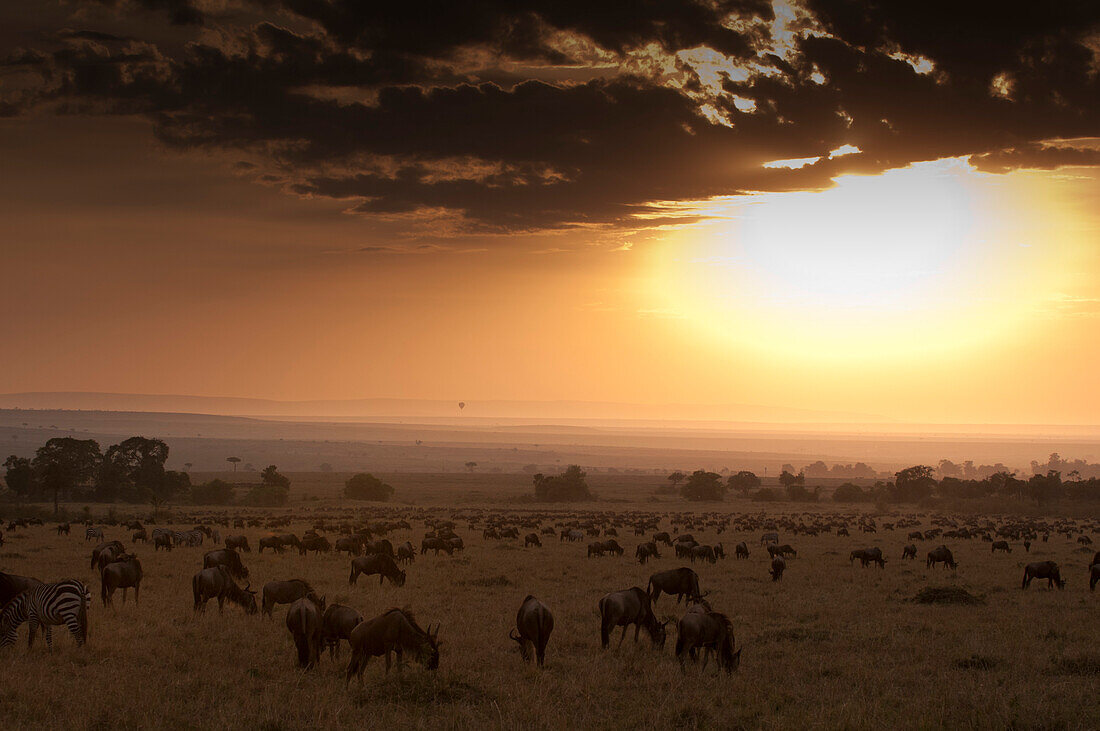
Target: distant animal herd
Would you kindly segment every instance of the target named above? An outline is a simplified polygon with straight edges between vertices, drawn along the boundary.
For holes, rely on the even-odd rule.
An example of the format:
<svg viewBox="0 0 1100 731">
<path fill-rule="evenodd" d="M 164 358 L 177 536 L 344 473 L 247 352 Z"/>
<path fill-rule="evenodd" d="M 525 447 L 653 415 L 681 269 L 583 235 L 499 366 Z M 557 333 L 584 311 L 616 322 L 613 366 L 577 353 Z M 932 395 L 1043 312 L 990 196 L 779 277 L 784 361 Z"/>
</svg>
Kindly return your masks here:
<svg viewBox="0 0 1100 731">
<path fill-rule="evenodd" d="M 298 667 L 314 668 L 326 648 L 334 661 L 343 640 L 351 649 L 344 682 L 361 677 L 370 657 L 384 657 L 388 672 L 394 659 L 411 658 L 431 670 L 440 666 L 439 625 L 422 628 L 410 610 L 394 608 L 368 620 L 352 607 L 328 602 L 304 579 L 270 580 L 262 587 L 259 606 L 242 555 L 253 551 L 244 534 L 221 535 L 220 529 L 264 528 L 269 532 L 257 541 L 257 552 L 297 550 L 300 555 L 346 553 L 350 561 L 349 586 L 368 575 L 401 588 L 418 553 L 410 539 L 395 547 L 385 536 L 412 529 L 411 521 L 420 521 L 426 530 L 420 541 L 419 555 L 462 552 L 466 545 L 455 529 L 463 516 L 443 518 L 429 510 L 389 511 L 374 520 L 316 521 L 303 536 L 282 532 L 292 521 L 291 517 L 223 516 L 198 522 L 191 530 L 148 529 L 136 520 L 123 524 L 132 545 L 152 543 L 155 551 L 204 546 L 207 542 L 223 546 L 205 552 L 191 583 L 194 612 L 204 614 L 209 600 L 216 600 L 220 613 L 227 601 L 250 614 L 271 615 L 277 605 L 288 605 L 285 623 L 295 645 Z M 811 519 L 782 516 L 711 514 L 515 514 L 480 510 L 464 517 L 470 531 L 481 529 L 484 540 L 518 540 L 524 530 L 523 548 L 542 548 L 542 537 L 557 537 L 560 542 L 588 542 L 587 557 L 622 556 L 626 552 L 617 539 L 621 528 L 642 537 L 633 555 L 641 565 L 661 556 L 661 546 L 672 550 L 677 558 L 713 564 L 728 557 L 722 541 L 708 546 L 696 541 L 691 530 L 756 534 L 768 555 L 771 580 L 779 582 L 797 549 L 780 541 L 780 534 L 815 536 L 825 532 L 850 537 L 850 529 L 874 535 L 880 528 L 873 516 L 821 516 Z M 671 619 L 659 620 L 654 609 L 663 593 L 688 607 L 676 624 L 675 655 L 682 666 L 715 656 L 719 668 L 731 673 L 741 663 L 730 618 L 712 608 L 695 569 L 683 566 L 653 573 L 644 589 L 636 586 L 607 593 L 597 600 L 601 646 L 608 649 L 614 629 L 622 627 L 619 646 L 633 625 L 635 643 L 643 629 L 656 650 L 663 650 Z M 32 647 L 38 630 L 43 630 L 48 648 L 52 646 L 51 628 L 64 624 L 79 646 L 86 642 L 91 593 L 86 583 L 72 578 L 46 584 L 35 578 L 0 572 L 0 648 L 14 644 L 21 624 L 29 626 L 28 647 Z M 993 552 L 1012 553 L 1011 539 L 1029 552 L 1033 543 L 1060 534 L 1086 547 L 1098 525 L 1069 520 L 958 519 L 934 515 L 931 529 L 907 532 L 909 541 L 985 540 Z M 143 575 L 140 559 L 120 540 L 105 540 L 105 528 L 88 523 L 84 526 L 84 542 L 95 541 L 88 566 L 99 575 L 101 604 L 110 608 L 119 589 L 124 603 L 131 588 L 138 603 Z M 518 644 L 523 658 L 542 668 L 555 621 L 549 606 L 530 594 L 521 601 L 510 638 Z M 1026 590 L 1034 579 L 1046 580 L 1048 588 L 1064 589 L 1066 582 L 1056 561 L 1039 561 L 1025 565 L 1021 587 Z M 879 546 L 851 549 L 848 564 L 885 569 L 888 560 Z M 957 571 L 959 563 L 945 543 L 926 552 L 926 567 Z M 7 531 L 47 529 L 41 520 L 10 521 Z M 1100 554 L 1095 553 L 1088 569 L 1090 591 L 1100 582 Z M 882 530 L 898 531 L 921 525 L 914 517 L 882 524 Z M 744 539 L 734 546 L 734 559 L 747 559 L 751 553 Z M 916 560 L 918 548 L 911 542 L 903 548 L 901 560 Z M 71 523 L 55 525 L 58 537 L 71 535 Z M 677 536 L 659 527 L 664 520 L 670 522 Z"/>
</svg>

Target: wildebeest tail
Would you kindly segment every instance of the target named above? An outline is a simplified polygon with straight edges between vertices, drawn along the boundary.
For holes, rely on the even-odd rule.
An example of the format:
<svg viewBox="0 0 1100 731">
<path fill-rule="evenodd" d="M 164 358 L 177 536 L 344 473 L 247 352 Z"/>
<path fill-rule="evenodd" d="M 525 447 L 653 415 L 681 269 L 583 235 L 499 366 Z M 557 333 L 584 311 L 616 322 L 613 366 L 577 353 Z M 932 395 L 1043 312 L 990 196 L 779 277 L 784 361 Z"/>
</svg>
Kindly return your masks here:
<svg viewBox="0 0 1100 731">
<path fill-rule="evenodd" d="M 299 667 L 306 668 L 310 665 L 311 657 L 309 638 L 303 633 L 301 634 L 295 634 L 294 639 L 296 645 L 298 657 L 298 663 Z"/>
</svg>

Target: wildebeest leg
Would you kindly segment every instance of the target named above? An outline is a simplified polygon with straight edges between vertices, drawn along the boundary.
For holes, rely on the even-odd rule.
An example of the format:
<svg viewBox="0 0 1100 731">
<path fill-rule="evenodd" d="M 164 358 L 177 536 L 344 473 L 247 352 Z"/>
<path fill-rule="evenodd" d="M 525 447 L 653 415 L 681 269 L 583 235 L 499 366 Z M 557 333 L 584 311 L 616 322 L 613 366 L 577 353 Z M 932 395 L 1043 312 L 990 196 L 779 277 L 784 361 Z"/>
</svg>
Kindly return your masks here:
<svg viewBox="0 0 1100 731">
<path fill-rule="evenodd" d="M 218 600 L 219 614 L 223 613 L 224 597 L 225 596 L 219 595 Z"/>
<path fill-rule="evenodd" d="M 383 584 L 384 576 L 383 574 L 379 574 L 379 584 L 380 586 Z"/>
<path fill-rule="evenodd" d="M 139 592 L 140 584 L 135 584 L 134 588 L 135 590 L 135 604 L 136 606 L 139 602 Z M 125 599 L 125 594 L 124 597 Z"/>
<path fill-rule="evenodd" d="M 617 646 L 617 649 L 620 648 L 622 643 L 625 638 L 625 635 L 629 625 L 624 624 L 623 626 L 622 633 L 620 637 L 620 641 Z M 635 641 L 637 640 L 637 632 L 636 630 Z"/>
<path fill-rule="evenodd" d="M 392 652 L 388 649 L 385 654 L 385 664 L 386 674 L 390 671 L 392 663 Z"/>
</svg>

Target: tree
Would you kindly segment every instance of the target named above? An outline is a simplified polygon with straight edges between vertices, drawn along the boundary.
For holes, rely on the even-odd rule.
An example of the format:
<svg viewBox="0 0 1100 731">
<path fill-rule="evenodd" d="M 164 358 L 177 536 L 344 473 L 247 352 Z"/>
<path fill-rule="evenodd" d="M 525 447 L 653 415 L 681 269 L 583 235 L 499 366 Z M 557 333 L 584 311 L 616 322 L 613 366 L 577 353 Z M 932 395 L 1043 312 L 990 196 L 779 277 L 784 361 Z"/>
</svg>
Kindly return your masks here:
<svg viewBox="0 0 1100 731">
<path fill-rule="evenodd" d="M 98 499 L 109 501 L 120 499 L 130 502 L 147 502 L 152 506 L 155 521 L 159 508 L 190 486 L 190 476 L 185 472 L 165 471 L 164 466 L 169 454 L 169 448 L 163 440 L 134 436 L 110 447 L 104 455 L 96 478 L 96 494 Z"/>
<path fill-rule="evenodd" d="M 1027 481 L 1028 495 L 1041 507 L 1045 507 L 1057 501 L 1062 497 L 1063 491 L 1061 476 L 1058 470 L 1051 469 L 1047 471 L 1046 475 L 1035 474 Z"/>
<path fill-rule="evenodd" d="M 785 488 L 789 488 L 794 485 L 805 485 L 805 476 L 802 472 L 796 475 L 787 469 L 784 469 L 778 479 L 780 483 Z"/>
<path fill-rule="evenodd" d="M 8 488 L 22 498 L 29 498 L 36 492 L 35 475 L 29 459 L 11 455 L 3 464 L 6 470 L 5 475 L 5 481 Z"/>
<path fill-rule="evenodd" d="M 693 472 L 681 489 L 682 496 L 686 499 L 694 501 L 718 501 L 724 498 L 726 487 L 719 474 L 700 469 Z"/>
<path fill-rule="evenodd" d="M 184 462 L 185 471 L 189 472 L 192 468 L 193 467 L 193 463 L 189 462 L 185 463 Z"/>
<path fill-rule="evenodd" d="M 464 465 L 468 472 L 472 473 L 476 470 L 477 466 L 477 462 L 473 461 L 467 461 Z"/>
<path fill-rule="evenodd" d="M 193 486 L 190 491 L 191 503 L 195 505 L 229 505 L 233 503 L 234 495 L 234 488 L 232 484 L 219 479 L 214 479 L 208 482 Z"/>
<path fill-rule="evenodd" d="M 895 490 L 897 498 L 900 502 L 918 502 L 930 497 L 936 484 L 934 477 L 934 469 L 928 465 L 915 465 L 895 473 Z"/>
<path fill-rule="evenodd" d="M 94 440 L 80 440 L 70 437 L 59 437 L 48 440 L 44 446 L 38 449 L 32 463 L 36 481 L 48 495 L 52 495 L 55 514 L 59 512 L 58 504 L 60 495 L 87 484 L 95 474 L 102 457 L 98 443 Z"/>
<path fill-rule="evenodd" d="M 586 501 L 593 499 L 586 481 L 586 473 L 577 465 L 569 465 L 564 472 L 556 476 L 545 476 L 541 473 L 536 474 L 533 479 L 535 490 L 535 499 L 539 501 L 554 502 Z"/>
<path fill-rule="evenodd" d="M 226 457 L 226 461 L 233 464 L 233 471 L 236 472 L 237 470 L 237 464 L 241 462 L 241 458 L 234 456 Z"/>
<path fill-rule="evenodd" d="M 681 471 L 678 470 L 668 475 L 667 479 L 669 480 L 672 485 L 673 491 L 680 485 L 678 484 L 685 480 L 687 476 Z"/>
<path fill-rule="evenodd" d="M 393 487 L 369 473 L 359 473 L 348 479 L 345 484 L 344 497 L 350 499 L 380 501 L 387 501 L 394 493 Z"/>
<path fill-rule="evenodd" d="M 290 484 L 290 479 L 278 472 L 276 465 L 270 465 L 261 471 L 261 482 L 264 486 L 271 487 L 280 487 L 288 490 Z"/>
<path fill-rule="evenodd" d="M 727 484 L 730 489 L 741 492 L 743 496 L 748 496 L 750 490 L 761 487 L 761 480 L 755 473 L 746 470 L 742 470 L 733 475 L 728 478 Z"/>
<path fill-rule="evenodd" d="M 833 495 L 833 500 L 837 502 L 862 502 L 867 496 L 859 486 L 851 482 L 846 482 L 836 488 Z"/>
</svg>

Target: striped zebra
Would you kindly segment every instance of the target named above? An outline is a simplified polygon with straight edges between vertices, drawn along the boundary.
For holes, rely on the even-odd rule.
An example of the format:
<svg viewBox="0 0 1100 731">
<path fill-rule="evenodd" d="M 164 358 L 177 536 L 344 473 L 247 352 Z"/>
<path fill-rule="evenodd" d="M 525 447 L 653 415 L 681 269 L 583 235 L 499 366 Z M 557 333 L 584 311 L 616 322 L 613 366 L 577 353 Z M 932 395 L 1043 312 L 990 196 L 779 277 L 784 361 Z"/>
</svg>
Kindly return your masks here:
<svg viewBox="0 0 1100 731">
<path fill-rule="evenodd" d="M 87 541 L 97 537 L 100 541 L 104 540 L 102 528 L 96 527 L 90 527 L 86 529 L 85 538 L 86 542 Z"/>
<path fill-rule="evenodd" d="M 202 546 L 204 538 L 204 533 L 200 530 L 192 530 L 183 532 L 174 532 L 174 538 L 177 545 L 182 544 L 191 547 Z"/>
<path fill-rule="evenodd" d="M 19 594 L 7 604 L 0 613 L 0 648 L 15 644 L 19 626 L 26 621 L 29 625 L 28 648 L 32 647 L 38 627 L 44 628 L 47 646 L 52 649 L 52 625 L 66 625 L 80 647 L 87 639 L 87 611 L 92 598 L 89 589 L 79 580 L 66 580 L 60 582 L 33 587 Z"/>
</svg>

